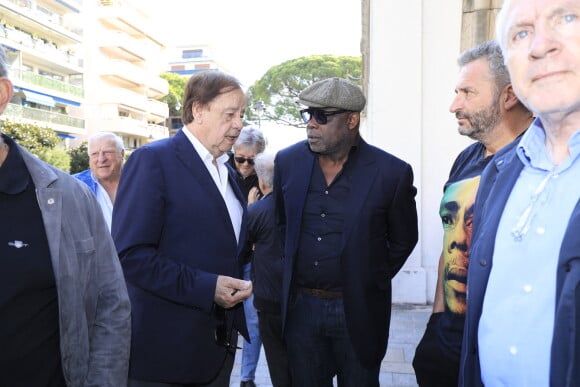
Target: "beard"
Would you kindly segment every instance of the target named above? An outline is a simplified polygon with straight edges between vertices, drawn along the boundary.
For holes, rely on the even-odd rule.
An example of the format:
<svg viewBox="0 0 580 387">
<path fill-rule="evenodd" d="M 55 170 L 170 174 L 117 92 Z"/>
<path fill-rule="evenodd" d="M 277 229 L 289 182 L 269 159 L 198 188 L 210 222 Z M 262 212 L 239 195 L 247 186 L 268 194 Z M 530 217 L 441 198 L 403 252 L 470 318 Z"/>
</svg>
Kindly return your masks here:
<svg viewBox="0 0 580 387">
<path fill-rule="evenodd" d="M 493 130 L 500 120 L 500 108 L 498 103 L 493 103 L 488 107 L 472 113 L 460 112 L 456 113 L 456 117 L 466 119 L 470 124 L 470 126 L 459 126 L 458 131 L 461 135 L 467 136 L 474 140 L 481 141 L 486 138 L 489 133 Z M 497 101 L 497 98 L 493 99 Z"/>
</svg>

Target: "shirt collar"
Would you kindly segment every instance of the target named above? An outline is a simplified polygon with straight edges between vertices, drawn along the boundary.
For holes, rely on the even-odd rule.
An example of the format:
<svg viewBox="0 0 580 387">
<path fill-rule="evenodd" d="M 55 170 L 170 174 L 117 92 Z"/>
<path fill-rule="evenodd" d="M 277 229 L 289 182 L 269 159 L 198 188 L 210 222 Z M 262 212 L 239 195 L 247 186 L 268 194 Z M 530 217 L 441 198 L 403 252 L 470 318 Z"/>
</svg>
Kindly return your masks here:
<svg viewBox="0 0 580 387">
<path fill-rule="evenodd" d="M 536 118 L 524 134 L 516 150 L 518 156 L 524 165 L 537 169 L 550 170 L 554 167 L 553 166 L 545 147 L 545 130 L 540 120 Z"/>
<path fill-rule="evenodd" d="M 543 125 L 540 119 L 536 118 L 532 123 L 529 128 L 524 134 L 516 150 L 518 156 L 525 166 L 545 170 L 552 170 L 554 167 L 545 145 L 546 135 Z M 568 143 L 569 147 L 570 157 L 561 164 L 558 168 L 563 170 L 573 163 L 578 157 L 580 153 L 580 131 L 576 131 L 570 138 Z"/>
<path fill-rule="evenodd" d="M 10 147 L 6 159 L 0 168 L 0 192 L 13 195 L 21 193 L 28 187 L 29 181 L 29 173 L 23 158 L 15 142 L 9 136 L 1 135 L 5 143 Z"/>
<path fill-rule="evenodd" d="M 205 163 L 213 163 L 214 157 L 200 141 L 184 126 L 182 130 L 186 136 L 190 141 L 194 147 L 194 148 L 198 154 Z M 223 164 L 227 162 L 229 158 L 228 154 L 225 153 L 215 159 L 217 164 Z"/>
</svg>

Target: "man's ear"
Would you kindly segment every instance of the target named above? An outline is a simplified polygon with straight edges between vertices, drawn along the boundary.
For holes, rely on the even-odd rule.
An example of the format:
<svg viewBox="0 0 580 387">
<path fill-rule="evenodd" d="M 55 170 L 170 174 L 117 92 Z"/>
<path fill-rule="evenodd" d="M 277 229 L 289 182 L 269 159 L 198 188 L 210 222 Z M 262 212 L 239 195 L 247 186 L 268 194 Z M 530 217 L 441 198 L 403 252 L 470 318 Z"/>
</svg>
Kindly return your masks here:
<svg viewBox="0 0 580 387">
<path fill-rule="evenodd" d="M 194 102 L 191 107 L 192 111 L 192 115 L 196 124 L 202 124 L 203 120 L 204 106 L 196 102 Z"/>
<path fill-rule="evenodd" d="M 348 121 L 348 125 L 349 129 L 353 129 L 356 128 L 360 120 L 360 112 L 352 112 L 350 113 L 349 114 Z"/>
<path fill-rule="evenodd" d="M 13 84 L 9 79 L 5 77 L 1 77 L 0 80 L 0 114 L 3 113 L 8 103 L 11 99 L 13 95 Z"/>
<path fill-rule="evenodd" d="M 511 84 L 508 84 L 504 89 L 501 96 L 502 100 L 501 101 L 503 106 L 506 111 L 510 110 L 519 103 L 519 100 L 515 93 Z"/>
</svg>

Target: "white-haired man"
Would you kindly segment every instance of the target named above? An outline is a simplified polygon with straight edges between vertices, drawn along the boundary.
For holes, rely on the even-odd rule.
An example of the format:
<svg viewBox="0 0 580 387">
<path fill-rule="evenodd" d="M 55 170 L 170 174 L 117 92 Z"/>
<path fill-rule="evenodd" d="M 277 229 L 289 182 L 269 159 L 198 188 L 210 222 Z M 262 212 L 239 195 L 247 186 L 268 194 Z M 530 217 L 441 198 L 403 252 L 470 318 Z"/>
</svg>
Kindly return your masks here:
<svg viewBox="0 0 580 387">
<path fill-rule="evenodd" d="M 97 198 L 107 222 L 110 231 L 111 228 L 112 212 L 114 203 L 121 175 L 121 171 L 124 159 L 124 147 L 123 140 L 118 136 L 113 133 L 107 132 L 99 132 L 88 138 L 89 169 L 74 175 L 77 178 L 89 186 Z"/>
<path fill-rule="evenodd" d="M 498 17 L 498 39 L 503 51 L 516 95 L 537 117 L 513 151 L 498 154 L 482 175 L 475 212 L 473 240 L 469 270 L 466 325 L 463 343 L 460 386 L 580 386 L 580 289 L 580 133 L 580 1 L 560 0 L 506 0 Z"/>
</svg>

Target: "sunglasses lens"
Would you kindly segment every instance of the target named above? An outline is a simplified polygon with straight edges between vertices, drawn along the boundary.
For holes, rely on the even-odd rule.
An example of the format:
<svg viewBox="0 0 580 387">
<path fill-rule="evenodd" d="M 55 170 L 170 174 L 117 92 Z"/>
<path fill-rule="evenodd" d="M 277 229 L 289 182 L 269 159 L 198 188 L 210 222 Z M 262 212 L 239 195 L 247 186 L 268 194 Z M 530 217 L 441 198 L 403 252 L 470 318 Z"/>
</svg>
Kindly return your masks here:
<svg viewBox="0 0 580 387">
<path fill-rule="evenodd" d="M 317 122 L 318 124 L 323 125 L 327 123 L 327 116 L 326 116 L 324 111 L 320 110 L 314 110 L 313 109 L 312 114 L 314 118 Z"/>
<path fill-rule="evenodd" d="M 306 123 L 308 123 L 314 118 L 318 124 L 323 125 L 327 123 L 327 116 L 326 116 L 324 111 L 319 109 L 305 109 L 300 111 L 302 118 L 305 122 Z"/>
<path fill-rule="evenodd" d="M 234 158 L 234 159 L 237 163 L 242 164 L 246 162 L 248 162 L 249 165 L 254 165 L 254 160 L 253 158 L 235 157 Z"/>
</svg>

